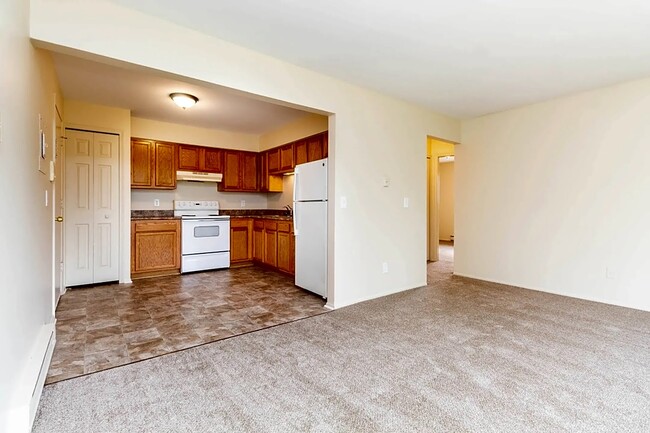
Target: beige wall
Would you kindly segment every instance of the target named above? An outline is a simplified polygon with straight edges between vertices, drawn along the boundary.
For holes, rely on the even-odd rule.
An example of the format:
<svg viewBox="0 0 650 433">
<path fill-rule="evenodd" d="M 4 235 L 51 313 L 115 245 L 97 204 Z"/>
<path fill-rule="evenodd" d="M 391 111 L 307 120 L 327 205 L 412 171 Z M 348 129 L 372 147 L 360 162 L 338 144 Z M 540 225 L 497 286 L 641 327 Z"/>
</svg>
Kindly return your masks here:
<svg viewBox="0 0 650 433">
<path fill-rule="evenodd" d="M 55 94 L 61 109 L 60 93 L 50 54 L 32 48 L 29 39 L 29 3 L 21 0 L 3 0 L 0 4 L 0 51 L 3 59 L 0 63 L 0 202 L 4 204 L 0 216 L 0 225 L 3 229 L 0 249 L 0 431 L 27 432 L 42 386 L 37 384 L 38 375 L 54 328 L 53 281 L 53 184 L 48 180 L 49 164 L 54 154 Z M 40 163 L 43 174 L 39 170 L 39 113 L 42 117 L 42 127 L 48 145 L 45 158 Z"/>
<path fill-rule="evenodd" d="M 459 274 L 650 311 L 650 265 L 650 232 L 647 227 L 650 217 L 648 169 L 650 165 L 650 79 L 622 84 L 463 122 L 462 143 L 456 150 L 456 240 L 455 271 Z"/>
<path fill-rule="evenodd" d="M 131 126 L 130 110 L 87 103 L 82 101 L 64 100 L 65 111 L 64 122 L 65 127 L 78 128 L 102 132 L 116 133 L 120 135 L 120 230 L 120 282 L 130 282 L 130 197 L 131 193 L 130 184 L 130 148 Z"/>
<path fill-rule="evenodd" d="M 32 0 L 32 37 L 53 47 L 66 47 L 88 57 L 102 56 L 252 93 L 267 98 L 334 114 L 329 120 L 330 144 L 329 186 L 330 202 L 328 219 L 329 233 L 329 305 L 338 307 L 426 284 L 426 179 L 425 144 L 427 135 L 459 141 L 459 122 L 405 102 L 355 86 L 156 18 L 107 2 L 53 2 L 45 0 Z M 347 198 L 348 207 L 342 210 L 338 205 L 342 196 Z M 391 178 L 391 187 L 381 187 L 384 176 Z M 410 208 L 402 208 L 403 197 L 410 197 Z M 382 262 L 388 262 L 390 273 L 382 274 Z M 400 221 L 401 231 L 393 230 L 395 221 Z M 92 26 L 77 26 L 78 22 L 93 22 Z"/>
<path fill-rule="evenodd" d="M 264 134 L 259 137 L 259 146 L 262 151 L 322 132 L 328 130 L 328 116 L 310 113 L 304 117 L 296 120 L 282 127 Z"/>
<path fill-rule="evenodd" d="M 453 239 L 454 231 L 454 162 L 452 162 L 439 164 L 440 200 L 440 217 L 439 234 L 440 240 L 444 240 L 448 241 Z"/>
<path fill-rule="evenodd" d="M 234 149 L 259 152 L 259 142 L 260 138 L 259 135 L 239 133 L 228 131 L 182 125 L 171 123 L 133 117 L 131 119 L 131 131 L 133 137 L 147 138 L 165 141 L 169 141 L 187 144 L 193 144 L 211 147 L 216 147 L 228 149 Z"/>
</svg>

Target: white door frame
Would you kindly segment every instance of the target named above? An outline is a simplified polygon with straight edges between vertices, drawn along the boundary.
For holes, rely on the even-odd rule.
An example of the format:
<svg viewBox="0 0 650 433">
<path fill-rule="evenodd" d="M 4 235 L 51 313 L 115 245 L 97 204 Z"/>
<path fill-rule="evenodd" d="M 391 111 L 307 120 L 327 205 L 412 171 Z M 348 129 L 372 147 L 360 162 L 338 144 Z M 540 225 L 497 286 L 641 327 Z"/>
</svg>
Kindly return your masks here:
<svg viewBox="0 0 650 433">
<path fill-rule="evenodd" d="M 63 217 L 64 197 L 63 193 L 64 191 L 65 180 L 63 175 L 65 139 L 63 125 L 63 119 L 56 101 L 58 96 L 54 93 L 53 141 L 54 148 L 52 157 L 54 164 L 54 173 L 53 196 L 52 198 L 53 208 L 52 222 L 53 226 L 53 307 L 55 311 L 59 300 L 66 290 L 64 276 L 64 240 L 65 234 L 63 221 L 57 219 Z"/>
</svg>

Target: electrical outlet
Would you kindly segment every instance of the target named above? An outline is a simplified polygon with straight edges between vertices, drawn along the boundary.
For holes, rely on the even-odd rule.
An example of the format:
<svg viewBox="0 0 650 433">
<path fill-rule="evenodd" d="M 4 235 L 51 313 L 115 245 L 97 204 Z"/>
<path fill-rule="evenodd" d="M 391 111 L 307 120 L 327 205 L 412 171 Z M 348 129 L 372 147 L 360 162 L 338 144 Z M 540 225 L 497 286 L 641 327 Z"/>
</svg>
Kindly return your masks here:
<svg viewBox="0 0 650 433">
<path fill-rule="evenodd" d="M 246 206 L 246 202 L 245 200 L 241 200 L 240 203 L 241 208 L 245 208 Z"/>
<path fill-rule="evenodd" d="M 154 207 L 159 207 L 160 205 L 160 200 L 158 199 L 154 199 Z"/>
<path fill-rule="evenodd" d="M 382 265 L 382 273 L 388 273 L 388 264 L 387 262 L 383 262 Z"/>
<path fill-rule="evenodd" d="M 409 206 L 409 199 L 408 197 L 404 197 L 403 200 L 403 206 L 404 208 L 408 208 Z"/>
</svg>

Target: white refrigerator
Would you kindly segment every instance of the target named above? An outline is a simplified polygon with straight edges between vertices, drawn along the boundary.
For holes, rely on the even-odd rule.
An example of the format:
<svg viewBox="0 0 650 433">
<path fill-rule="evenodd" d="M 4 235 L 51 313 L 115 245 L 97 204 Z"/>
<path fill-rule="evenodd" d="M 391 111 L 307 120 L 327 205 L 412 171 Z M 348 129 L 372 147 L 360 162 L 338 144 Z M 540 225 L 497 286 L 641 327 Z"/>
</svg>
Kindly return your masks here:
<svg viewBox="0 0 650 433">
<path fill-rule="evenodd" d="M 327 158 L 295 166 L 294 174 L 294 204 L 293 217 L 295 240 L 295 285 L 326 298 L 327 294 Z"/>
</svg>

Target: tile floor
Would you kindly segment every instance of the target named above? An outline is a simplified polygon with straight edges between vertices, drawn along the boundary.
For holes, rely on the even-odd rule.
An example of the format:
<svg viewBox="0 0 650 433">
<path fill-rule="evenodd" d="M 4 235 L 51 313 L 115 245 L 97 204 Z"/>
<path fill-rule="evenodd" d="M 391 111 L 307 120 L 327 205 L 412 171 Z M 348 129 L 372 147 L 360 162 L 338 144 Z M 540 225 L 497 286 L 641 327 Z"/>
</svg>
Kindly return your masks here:
<svg viewBox="0 0 650 433">
<path fill-rule="evenodd" d="M 293 286 L 293 280 L 285 275 L 255 267 L 242 268 L 140 280 L 128 285 L 106 285 L 89 288 L 70 289 L 60 300 L 57 309 L 57 341 L 46 384 L 130 363 L 244 333 L 326 312 L 323 298 Z"/>
</svg>

